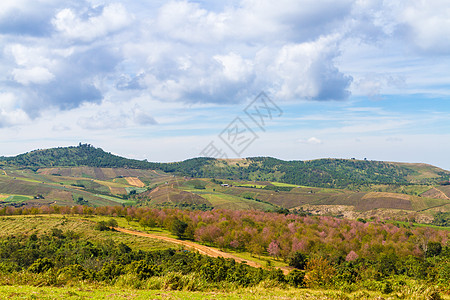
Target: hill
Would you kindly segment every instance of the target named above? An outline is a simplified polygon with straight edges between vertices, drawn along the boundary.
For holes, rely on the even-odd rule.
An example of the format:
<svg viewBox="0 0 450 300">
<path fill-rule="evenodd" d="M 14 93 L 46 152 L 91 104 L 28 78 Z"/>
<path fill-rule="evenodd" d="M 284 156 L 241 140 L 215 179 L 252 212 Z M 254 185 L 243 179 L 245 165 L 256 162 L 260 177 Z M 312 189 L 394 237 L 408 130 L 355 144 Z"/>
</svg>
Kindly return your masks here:
<svg viewBox="0 0 450 300">
<path fill-rule="evenodd" d="M 341 188 L 373 184 L 435 184 L 449 178 L 450 172 L 436 167 L 424 164 L 413 164 L 347 159 L 320 159 L 308 161 L 285 161 L 269 157 L 255 157 L 230 160 L 207 158 L 195 158 L 173 163 L 158 163 L 125 158 L 104 151 L 87 144 L 80 144 L 78 146 L 64 147 L 33 151 L 12 157 L 0 157 L 0 162 L 7 165 L 18 167 L 26 167 L 35 170 L 39 168 L 62 167 L 78 167 L 83 166 L 101 168 L 118 168 L 159 170 L 176 175 L 198 178 L 219 178 L 235 180 L 268 181 L 274 181 L 292 184 L 318 187 Z"/>
<path fill-rule="evenodd" d="M 106 168 L 110 167 L 117 168 L 149 169 L 153 169 L 157 167 L 155 164 L 133 159 L 124 158 L 104 151 L 100 148 L 96 148 L 88 144 L 80 144 L 77 146 L 62 147 L 40 150 L 36 150 L 15 156 L 11 157 L 0 157 L 0 161 L 3 161 L 8 164 L 16 166 L 33 168 L 35 169 L 45 167 L 65 166 L 68 167 L 85 166 Z"/>
</svg>

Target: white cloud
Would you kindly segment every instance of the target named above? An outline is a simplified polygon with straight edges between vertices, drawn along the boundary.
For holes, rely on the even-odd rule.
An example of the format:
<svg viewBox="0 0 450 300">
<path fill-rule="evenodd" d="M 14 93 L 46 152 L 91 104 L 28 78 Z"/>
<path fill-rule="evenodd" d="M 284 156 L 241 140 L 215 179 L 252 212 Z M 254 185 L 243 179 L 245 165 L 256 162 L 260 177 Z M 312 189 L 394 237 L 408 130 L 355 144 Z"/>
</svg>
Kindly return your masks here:
<svg viewBox="0 0 450 300">
<path fill-rule="evenodd" d="M 39 148 L 42 138 L 52 139 L 54 134 L 62 142 L 76 137 L 75 145 L 87 135 L 95 145 L 96 139 L 105 142 L 114 151 L 114 142 L 124 146 L 133 128 L 134 145 L 140 145 L 143 140 L 162 141 L 153 135 L 164 136 L 166 148 L 154 148 L 160 159 L 175 157 L 183 158 L 185 150 L 174 147 L 180 140 L 188 143 L 200 140 L 215 130 L 220 131 L 241 109 L 240 105 L 265 90 L 281 106 L 288 104 L 299 114 L 284 118 L 278 123 L 285 128 L 308 126 L 306 131 L 288 136 L 278 132 L 260 147 L 254 147 L 255 155 L 265 155 L 268 148 L 276 157 L 282 143 L 290 138 L 292 152 L 307 148 L 315 155 L 341 154 L 352 150 L 339 139 L 344 135 L 351 136 L 351 141 L 360 140 L 359 147 L 363 147 L 369 135 L 379 135 L 379 140 L 385 142 L 390 136 L 401 137 L 406 130 L 434 131 L 416 124 L 416 118 L 397 117 L 405 110 L 423 109 L 416 97 L 428 102 L 426 107 L 433 107 L 432 98 L 436 95 L 449 96 L 449 12 L 447 1 L 315 0 L 146 1 L 112 1 L 90 0 L 68 1 L 46 0 L 6 0 L 0 2 L 0 124 L 2 137 L 11 138 L 22 128 L 18 141 L 34 138 Z M 357 112 L 350 109 L 368 98 L 385 100 L 361 105 L 384 107 L 384 113 Z M 178 138 L 189 129 L 202 137 Z M 308 115 L 301 110 L 306 104 L 319 109 Z M 310 137 L 301 141 L 310 145 L 300 145 L 292 136 Z M 315 102 L 306 100 L 346 100 L 350 101 Z M 330 147 L 338 145 L 343 152 L 334 152 Z M 446 105 L 438 103 L 442 113 L 446 113 Z M 395 100 L 390 94 L 402 96 Z M 115 141 L 120 131 L 120 142 Z"/>
<path fill-rule="evenodd" d="M 274 78 L 278 83 L 280 89 L 276 92 L 276 96 L 283 99 L 295 99 L 302 98 L 318 100 L 339 100 L 346 99 L 349 95 L 348 89 L 352 78 L 341 73 L 339 71 L 333 63 L 333 59 L 337 56 L 336 36 L 322 37 L 317 41 L 298 44 L 286 45 L 280 50 L 276 59 L 272 67 L 272 71 L 278 76 Z"/>
<path fill-rule="evenodd" d="M 72 10 L 67 8 L 60 11 L 55 17 L 52 22 L 58 31 L 66 38 L 77 39 L 84 41 L 91 41 L 95 39 L 106 35 L 109 33 L 121 30 L 131 23 L 132 17 L 126 10 L 122 4 L 115 3 L 104 7 L 101 14 L 97 16 L 91 16 L 87 19 L 83 19 Z"/>
<path fill-rule="evenodd" d="M 52 60 L 48 58 L 52 51 L 41 45 L 31 47 L 25 46 L 21 44 L 10 44 L 5 47 L 5 52 L 13 57 L 15 62 L 17 65 L 26 67 L 39 66 L 52 65 Z"/>
<path fill-rule="evenodd" d="M 443 53 L 450 54 L 450 39 L 448 38 L 450 35 L 450 3 L 445 0 L 423 1 L 415 0 L 413 1 L 408 1 L 406 6 L 400 16 L 400 21 L 408 26 L 409 36 L 416 45 L 421 49 L 428 52 Z"/>
<path fill-rule="evenodd" d="M 319 139 L 315 137 L 311 137 L 307 139 L 299 139 L 298 142 L 306 144 L 315 145 L 323 144 L 321 143 L 323 142 Z"/>
<path fill-rule="evenodd" d="M 175 1 L 171 1 L 160 8 L 156 23 L 158 27 L 158 29 L 169 35 L 171 38 L 189 43 L 210 43 L 222 39 L 226 31 L 227 27 L 226 22 L 229 17 L 227 14 L 217 14 L 213 12 L 208 12 L 207 10 L 200 8 L 198 4 L 192 3 L 185 1 L 179 2 Z"/>
<path fill-rule="evenodd" d="M 219 62 L 220 62 L 223 68 L 223 74 L 228 80 L 235 81 L 247 81 L 247 77 L 252 74 L 253 70 L 253 63 L 249 60 L 244 59 L 239 55 L 235 53 L 231 53 L 227 55 L 217 55 L 213 57 Z"/>
<path fill-rule="evenodd" d="M 10 93 L 0 93 L 0 128 L 9 126 L 20 125 L 25 123 L 29 121 L 27 114 L 19 107 L 19 102 L 14 94 Z"/>
<path fill-rule="evenodd" d="M 18 82 L 22 84 L 27 85 L 31 83 L 40 84 L 48 83 L 53 80 L 55 76 L 48 69 L 40 67 L 33 67 L 35 68 L 27 69 L 14 69 L 12 72 L 14 79 Z"/>
</svg>

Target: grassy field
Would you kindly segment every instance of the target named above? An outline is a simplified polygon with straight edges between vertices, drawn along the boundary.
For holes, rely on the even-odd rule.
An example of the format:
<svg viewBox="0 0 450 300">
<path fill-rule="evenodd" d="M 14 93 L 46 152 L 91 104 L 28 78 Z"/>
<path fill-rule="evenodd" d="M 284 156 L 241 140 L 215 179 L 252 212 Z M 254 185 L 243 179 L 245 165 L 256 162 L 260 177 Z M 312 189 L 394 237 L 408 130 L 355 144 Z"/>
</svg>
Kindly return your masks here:
<svg viewBox="0 0 450 300">
<path fill-rule="evenodd" d="M 86 238 L 92 240 L 107 240 L 111 239 L 118 243 L 122 242 L 133 248 L 144 250 L 158 250 L 176 247 L 173 244 L 158 240 L 123 234 L 118 232 L 108 231 L 98 231 L 94 229 L 96 222 L 100 220 L 108 220 L 109 218 L 94 217 L 90 218 L 89 217 L 54 215 L 41 215 L 37 216 L 14 216 L 0 217 L 0 237 L 12 235 L 29 235 L 33 233 L 39 234 L 50 233 L 54 227 L 64 232 L 70 230 L 76 233 L 81 234 Z M 121 226 L 126 227 L 127 225 L 124 218 L 116 218 L 120 223 Z"/>
<path fill-rule="evenodd" d="M 26 201 L 32 199 L 32 197 L 31 196 L 19 195 L 0 195 L 0 201 L 11 202 L 21 202 Z"/>
<path fill-rule="evenodd" d="M 415 290 L 401 292 L 388 295 L 375 292 L 359 291 L 349 293 L 333 290 L 319 290 L 270 287 L 270 283 L 264 283 L 257 287 L 244 289 L 238 289 L 234 291 L 218 291 L 204 292 L 160 290 L 136 289 L 120 286 L 112 286 L 90 285 L 82 283 L 76 286 L 54 287 L 38 287 L 22 285 L 8 285 L 0 286 L 0 298 L 5 299 L 105 299 L 131 299 L 135 300 L 160 299 L 170 300 L 181 299 L 203 300 L 204 299 L 225 299 L 229 300 L 248 299 L 272 299 L 276 300 L 287 299 L 312 300 L 317 299 L 341 300 L 344 299 L 352 300 L 369 299 L 413 299 L 420 300 L 430 299 L 427 294 L 427 289 L 423 287 L 419 287 Z M 450 299 L 449 295 L 441 298 L 445 300 Z"/>
</svg>

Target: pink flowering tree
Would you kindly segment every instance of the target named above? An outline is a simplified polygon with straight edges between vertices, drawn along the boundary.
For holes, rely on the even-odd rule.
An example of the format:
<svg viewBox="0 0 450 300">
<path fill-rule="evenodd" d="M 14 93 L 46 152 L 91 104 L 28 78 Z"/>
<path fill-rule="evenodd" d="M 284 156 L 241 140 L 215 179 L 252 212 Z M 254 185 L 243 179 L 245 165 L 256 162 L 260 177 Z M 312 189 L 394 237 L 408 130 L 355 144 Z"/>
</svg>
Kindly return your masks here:
<svg viewBox="0 0 450 300">
<path fill-rule="evenodd" d="M 272 241 L 269 245 L 267 250 L 270 255 L 276 258 L 280 255 L 280 249 L 279 245 L 277 241 Z"/>
<path fill-rule="evenodd" d="M 353 261 L 359 258 L 358 254 L 352 250 L 351 250 L 346 257 L 346 261 Z"/>
</svg>

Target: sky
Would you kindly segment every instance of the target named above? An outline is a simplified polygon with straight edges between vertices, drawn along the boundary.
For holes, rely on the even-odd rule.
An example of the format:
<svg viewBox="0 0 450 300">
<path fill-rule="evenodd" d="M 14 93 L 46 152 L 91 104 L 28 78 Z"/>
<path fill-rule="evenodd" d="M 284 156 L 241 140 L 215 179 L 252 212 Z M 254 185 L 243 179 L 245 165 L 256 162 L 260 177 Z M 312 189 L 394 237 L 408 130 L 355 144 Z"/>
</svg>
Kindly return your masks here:
<svg viewBox="0 0 450 300">
<path fill-rule="evenodd" d="M 0 5 L 0 155 L 8 156 L 39 149 L 88 143 L 112 153 L 131 158 L 167 162 L 202 156 L 233 158 L 237 157 L 270 156 L 288 160 L 305 160 L 329 157 L 428 163 L 450 170 L 450 2 L 446 0 L 383 1 L 379 0 L 300 0 L 160 1 L 124 0 L 110 1 L 88 0 L 1 0 Z"/>
</svg>

